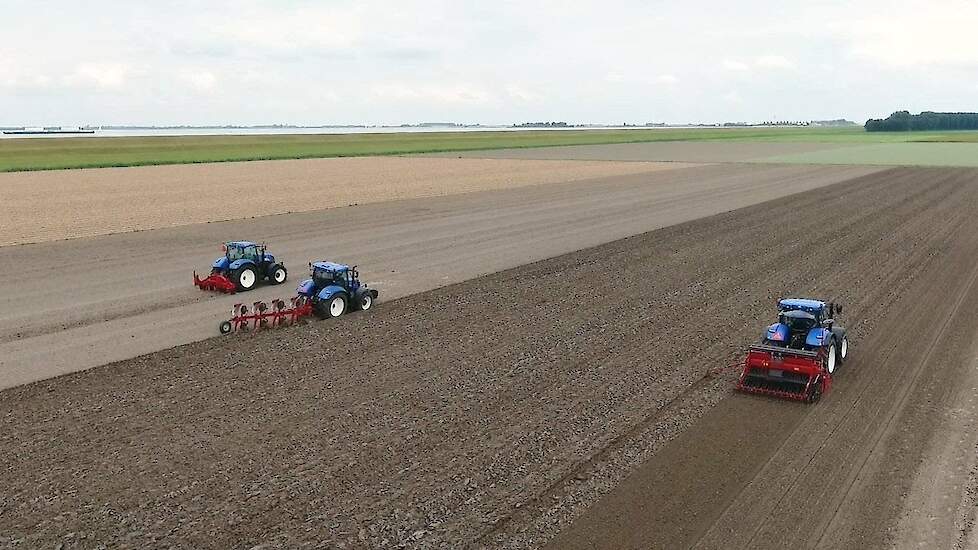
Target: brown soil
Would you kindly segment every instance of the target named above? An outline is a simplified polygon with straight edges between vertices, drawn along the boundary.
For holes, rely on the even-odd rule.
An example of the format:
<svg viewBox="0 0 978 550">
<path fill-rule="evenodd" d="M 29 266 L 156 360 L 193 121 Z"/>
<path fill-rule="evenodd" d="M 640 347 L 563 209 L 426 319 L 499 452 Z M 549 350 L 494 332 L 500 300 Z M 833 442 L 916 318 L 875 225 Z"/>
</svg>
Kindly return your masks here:
<svg viewBox="0 0 978 550">
<path fill-rule="evenodd" d="M 150 229 L 291 212 L 301 212 L 398 199 L 443 195 L 658 171 L 686 166 L 678 163 L 630 163 L 373 157 L 247 162 L 8 173 L 0 174 L 0 246 Z"/>
<path fill-rule="evenodd" d="M 712 165 L 700 167 L 418 199 L 401 200 L 350 207 L 18 246 L 3 249 L 0 265 L 0 389 L 141 355 L 213 336 L 215 328 L 235 302 L 287 298 L 306 273 L 308 260 L 323 259 L 359 264 L 362 275 L 387 299 L 424 291 L 678 223 L 828 185 L 879 170 L 874 168 L 793 166 Z M 264 241 L 289 270 L 291 281 L 283 286 L 263 285 L 246 295 L 227 296 L 201 292 L 190 284 L 191 270 L 206 271 L 220 251 L 217 243 L 242 239 Z"/>
<path fill-rule="evenodd" d="M 698 542 L 705 546 L 770 547 L 793 543 L 851 547 L 878 546 L 930 436 L 928 416 L 910 415 L 939 377 L 958 374 L 974 342 L 959 317 L 978 305 L 978 171 L 895 169 L 748 208 L 671 227 L 380 305 L 372 312 L 287 330 L 205 341 L 0 393 L 0 456 L 6 486 L 0 502 L 0 545 L 148 547 L 385 547 L 538 546 L 608 492 L 555 545 L 681 547 Z M 832 393 L 815 407 L 730 394 L 730 379 L 703 377 L 707 369 L 732 362 L 767 322 L 775 299 L 786 294 L 823 296 L 844 302 L 854 350 Z"/>
</svg>

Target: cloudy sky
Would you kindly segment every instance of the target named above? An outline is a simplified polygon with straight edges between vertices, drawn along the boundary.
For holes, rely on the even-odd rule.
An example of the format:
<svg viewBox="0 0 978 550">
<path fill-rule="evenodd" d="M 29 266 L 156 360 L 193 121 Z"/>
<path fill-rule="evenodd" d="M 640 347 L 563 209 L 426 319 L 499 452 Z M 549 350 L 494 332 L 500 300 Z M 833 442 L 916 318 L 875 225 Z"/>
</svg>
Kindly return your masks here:
<svg viewBox="0 0 978 550">
<path fill-rule="evenodd" d="M 0 125 L 109 124 L 410 123 L 428 121 L 507 123 L 534 120 L 611 123 L 800 120 L 844 117 L 860 121 L 896 110 L 978 110 L 978 48 L 973 43 L 978 3 L 929 1 L 740 1 L 736 2 L 427 0 L 349 1 L 38 1 L 0 0 Z"/>
</svg>

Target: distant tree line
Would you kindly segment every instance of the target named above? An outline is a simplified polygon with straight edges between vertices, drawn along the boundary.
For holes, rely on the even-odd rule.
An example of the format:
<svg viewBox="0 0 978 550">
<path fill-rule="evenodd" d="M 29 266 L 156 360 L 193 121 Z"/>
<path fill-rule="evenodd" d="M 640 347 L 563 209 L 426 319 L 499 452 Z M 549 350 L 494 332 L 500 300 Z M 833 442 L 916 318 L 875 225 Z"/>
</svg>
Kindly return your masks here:
<svg viewBox="0 0 978 550">
<path fill-rule="evenodd" d="M 568 123 L 564 122 L 545 122 L 541 121 L 539 122 L 526 122 L 519 124 L 513 124 L 512 127 L 529 128 L 538 128 L 536 127 L 545 128 L 559 127 L 562 128 L 569 127 Z"/>
<path fill-rule="evenodd" d="M 942 130 L 978 130 L 978 113 L 956 113 L 922 112 L 916 115 L 912 115 L 907 111 L 899 111 L 893 113 L 885 119 L 869 119 L 865 125 L 866 131 L 874 132 L 879 131 L 919 131 Z"/>
</svg>

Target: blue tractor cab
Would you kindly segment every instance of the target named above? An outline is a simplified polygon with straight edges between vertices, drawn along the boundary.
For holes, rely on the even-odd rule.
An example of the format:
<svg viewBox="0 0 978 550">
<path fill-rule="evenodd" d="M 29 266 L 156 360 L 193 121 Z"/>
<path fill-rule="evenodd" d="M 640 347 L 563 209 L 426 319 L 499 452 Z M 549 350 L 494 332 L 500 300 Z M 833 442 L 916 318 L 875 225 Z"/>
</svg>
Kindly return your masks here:
<svg viewBox="0 0 978 550">
<path fill-rule="evenodd" d="M 233 283 L 237 291 L 243 291 L 250 290 L 255 287 L 258 281 L 266 278 L 270 284 L 281 284 L 287 280 L 287 271 L 283 263 L 277 262 L 274 256 L 268 253 L 265 245 L 247 241 L 231 241 L 224 243 L 223 248 L 225 254 L 213 262 L 211 276 L 224 276 Z"/>
<path fill-rule="evenodd" d="M 829 372 L 831 374 L 837 363 L 841 364 L 846 358 L 848 350 L 848 342 L 845 328 L 837 324 L 833 317 L 842 311 L 842 307 L 833 303 L 809 299 L 783 299 L 778 302 L 778 321 L 768 327 L 762 340 L 762 344 L 766 345 L 800 350 L 813 351 L 823 348 L 830 348 L 832 360 Z"/>
<path fill-rule="evenodd" d="M 298 297 L 312 301 L 314 313 L 321 318 L 337 317 L 351 309 L 369 310 L 378 295 L 377 291 L 360 282 L 357 267 L 325 261 L 310 263 L 310 278 L 301 282 L 297 289 Z"/>
</svg>

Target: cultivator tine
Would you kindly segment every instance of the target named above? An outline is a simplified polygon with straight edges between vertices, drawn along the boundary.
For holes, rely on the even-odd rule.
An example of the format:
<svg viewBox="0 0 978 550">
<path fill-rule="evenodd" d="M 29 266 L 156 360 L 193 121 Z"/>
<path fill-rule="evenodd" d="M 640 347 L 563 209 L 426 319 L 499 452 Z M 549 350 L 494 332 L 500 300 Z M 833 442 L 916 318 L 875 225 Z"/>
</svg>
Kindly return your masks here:
<svg viewBox="0 0 978 550">
<path fill-rule="evenodd" d="M 285 302 L 279 299 L 277 299 L 272 301 L 272 310 L 271 325 L 274 327 L 280 326 L 284 324 L 285 316 L 283 312 L 285 309 Z"/>
<path fill-rule="evenodd" d="M 812 381 L 808 380 L 802 381 L 776 381 L 756 376 L 752 376 L 748 374 L 741 382 L 738 387 L 741 391 L 790 399 L 805 400 L 809 392 Z"/>
<path fill-rule="evenodd" d="M 236 285 L 228 278 L 218 273 L 214 273 L 203 279 L 199 278 L 195 270 L 193 274 L 194 285 L 202 290 L 209 291 L 217 291 L 225 293 L 234 294 L 237 289 Z"/>
<path fill-rule="evenodd" d="M 255 331 L 265 327 L 268 323 L 267 319 L 266 314 L 268 307 L 263 301 L 257 301 L 253 303 L 256 318 L 255 321 Z"/>
</svg>

